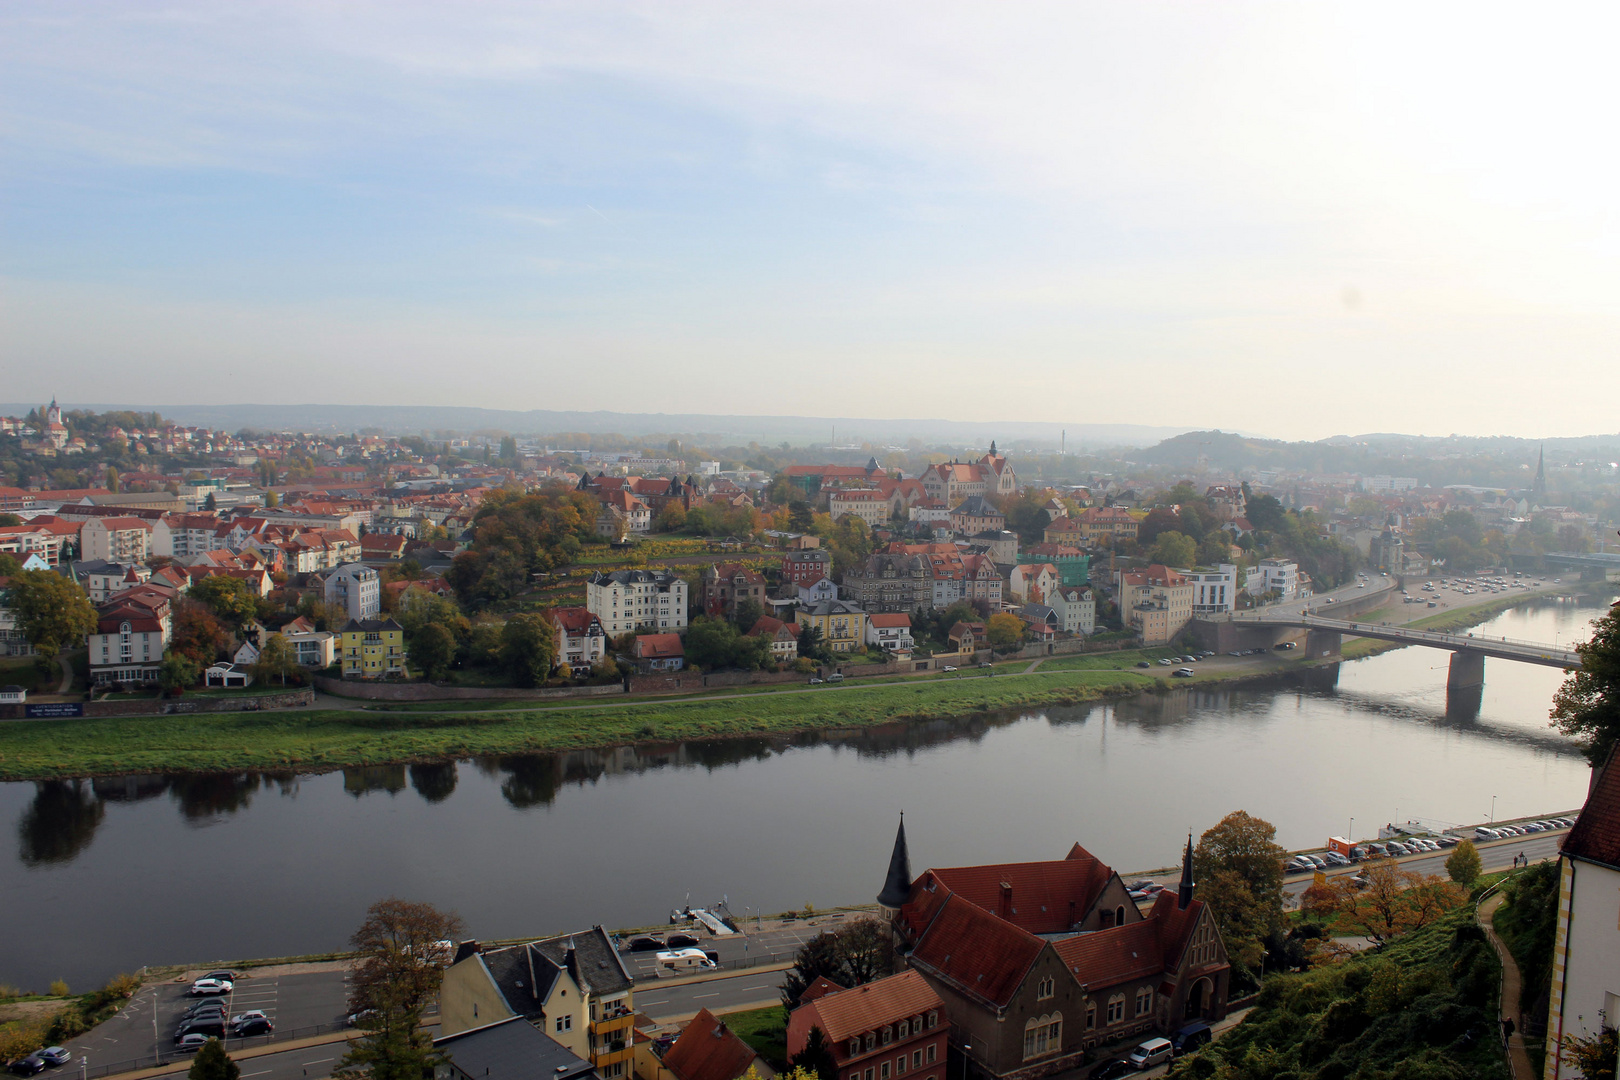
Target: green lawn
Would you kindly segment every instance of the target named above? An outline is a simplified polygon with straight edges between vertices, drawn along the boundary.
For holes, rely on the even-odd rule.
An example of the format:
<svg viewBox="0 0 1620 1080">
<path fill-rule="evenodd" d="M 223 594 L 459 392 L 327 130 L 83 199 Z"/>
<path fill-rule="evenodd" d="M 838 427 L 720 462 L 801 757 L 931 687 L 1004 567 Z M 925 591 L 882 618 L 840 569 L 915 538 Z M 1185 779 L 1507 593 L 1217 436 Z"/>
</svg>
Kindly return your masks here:
<svg viewBox="0 0 1620 1080">
<path fill-rule="evenodd" d="M 0 686 L 9 685 L 19 685 L 31 694 L 46 693 L 54 693 L 60 678 L 60 670 L 53 664 L 48 674 L 42 675 L 35 658 L 8 658 L 0 661 Z"/>
<path fill-rule="evenodd" d="M 824 728 L 844 728 L 1081 702 L 1154 688 L 1162 682 L 1144 673 L 1074 671 L 1055 675 L 1005 675 L 994 678 L 932 678 L 781 694 L 763 692 L 725 700 L 695 699 L 616 700 L 600 707 L 460 708 L 444 713 L 414 712 L 380 706 L 374 709 L 51 720 L 0 726 L 0 780 L 148 771 L 271 769 L 320 770 L 345 766 L 442 759 L 457 756 L 558 751 L 644 742 L 787 733 Z"/>
<path fill-rule="evenodd" d="M 785 1071 L 787 1055 L 785 1043 L 786 1027 L 784 1009 L 780 1006 L 771 1006 L 764 1008 L 727 1014 L 722 1017 L 723 1022 L 767 1061 L 778 1072 Z"/>
</svg>

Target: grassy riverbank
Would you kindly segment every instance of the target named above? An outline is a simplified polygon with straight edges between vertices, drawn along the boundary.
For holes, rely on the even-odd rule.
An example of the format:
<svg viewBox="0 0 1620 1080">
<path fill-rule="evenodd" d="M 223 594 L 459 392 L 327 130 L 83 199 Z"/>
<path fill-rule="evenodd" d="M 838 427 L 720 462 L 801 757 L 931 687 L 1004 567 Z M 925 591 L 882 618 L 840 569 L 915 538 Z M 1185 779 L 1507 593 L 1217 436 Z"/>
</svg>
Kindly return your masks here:
<svg viewBox="0 0 1620 1080">
<path fill-rule="evenodd" d="M 139 772 L 275 770 L 317 771 L 349 766 L 435 760 L 469 755 L 549 752 L 618 745 L 870 726 L 894 722 L 1083 702 L 1155 688 L 1163 681 L 1144 672 L 1076 671 L 1054 675 L 1022 674 L 805 690 L 717 699 L 663 699 L 603 706 L 424 713 L 342 710 L 33 721 L 0 726 L 0 779 L 36 779 Z"/>
</svg>

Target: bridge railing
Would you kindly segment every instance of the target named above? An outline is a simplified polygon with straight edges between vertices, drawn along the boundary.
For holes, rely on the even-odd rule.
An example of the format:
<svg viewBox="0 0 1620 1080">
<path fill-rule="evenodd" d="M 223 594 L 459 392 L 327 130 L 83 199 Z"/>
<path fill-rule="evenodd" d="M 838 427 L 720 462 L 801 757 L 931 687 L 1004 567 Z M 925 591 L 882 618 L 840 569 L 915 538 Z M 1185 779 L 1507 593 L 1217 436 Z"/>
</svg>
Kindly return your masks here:
<svg viewBox="0 0 1620 1080">
<path fill-rule="evenodd" d="M 1279 625 L 1302 624 L 1307 628 L 1314 624 L 1324 629 L 1348 628 L 1350 633 L 1355 633 L 1355 628 L 1363 627 L 1412 641 L 1426 641 L 1446 644 L 1476 642 L 1482 645 L 1504 645 L 1532 650 L 1540 654 L 1564 654 L 1575 655 L 1575 647 L 1501 636 L 1443 632 L 1389 624 L 1328 617 L 1314 614 L 1303 614 L 1298 616 L 1237 618 L 1232 621 L 1264 625 L 1269 623 Z"/>
</svg>

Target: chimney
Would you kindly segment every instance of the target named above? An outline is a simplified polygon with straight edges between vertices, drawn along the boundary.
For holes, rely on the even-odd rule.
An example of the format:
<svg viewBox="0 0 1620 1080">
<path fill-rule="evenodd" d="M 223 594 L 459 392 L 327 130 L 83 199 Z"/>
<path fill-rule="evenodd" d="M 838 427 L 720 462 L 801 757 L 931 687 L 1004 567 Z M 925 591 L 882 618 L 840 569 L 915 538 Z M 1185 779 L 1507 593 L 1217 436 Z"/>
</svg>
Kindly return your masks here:
<svg viewBox="0 0 1620 1080">
<path fill-rule="evenodd" d="M 1012 899 L 1012 888 L 1009 882 L 1002 881 L 1000 885 L 1000 893 L 1001 907 L 1000 914 L 1002 918 L 1010 920 L 1013 912 Z"/>
</svg>

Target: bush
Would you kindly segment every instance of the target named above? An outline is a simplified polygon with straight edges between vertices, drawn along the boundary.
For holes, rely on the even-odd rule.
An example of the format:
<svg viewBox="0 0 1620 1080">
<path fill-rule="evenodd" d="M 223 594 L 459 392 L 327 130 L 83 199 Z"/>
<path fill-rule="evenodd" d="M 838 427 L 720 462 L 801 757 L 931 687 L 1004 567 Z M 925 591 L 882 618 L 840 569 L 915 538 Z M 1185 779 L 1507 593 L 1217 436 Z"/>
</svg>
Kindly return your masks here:
<svg viewBox="0 0 1620 1080">
<path fill-rule="evenodd" d="M 48 995 L 56 997 L 65 997 L 71 992 L 68 985 L 64 980 L 58 979 L 49 984 Z"/>
</svg>

